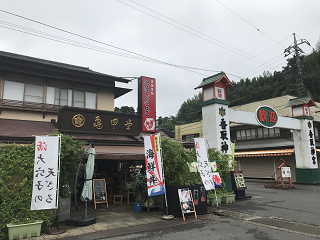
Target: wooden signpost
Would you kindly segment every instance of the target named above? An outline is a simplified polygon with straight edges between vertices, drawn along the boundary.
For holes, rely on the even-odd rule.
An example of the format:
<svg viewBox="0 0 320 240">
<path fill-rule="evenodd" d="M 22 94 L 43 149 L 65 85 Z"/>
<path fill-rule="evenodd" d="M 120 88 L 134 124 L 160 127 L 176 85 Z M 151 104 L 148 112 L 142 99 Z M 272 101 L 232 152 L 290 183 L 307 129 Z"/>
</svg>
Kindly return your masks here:
<svg viewBox="0 0 320 240">
<path fill-rule="evenodd" d="M 96 208 L 96 204 L 99 203 L 106 203 L 107 207 L 108 207 L 107 195 L 105 179 L 93 179 L 93 190 L 94 200 L 95 210 Z"/>
<path fill-rule="evenodd" d="M 181 211 L 182 211 L 183 220 L 185 220 L 185 218 L 184 214 L 187 213 L 193 213 L 195 214 L 195 218 L 197 218 L 196 212 L 193 199 L 192 196 L 191 190 L 187 189 L 178 189 L 178 195 L 179 195 Z"/>
</svg>

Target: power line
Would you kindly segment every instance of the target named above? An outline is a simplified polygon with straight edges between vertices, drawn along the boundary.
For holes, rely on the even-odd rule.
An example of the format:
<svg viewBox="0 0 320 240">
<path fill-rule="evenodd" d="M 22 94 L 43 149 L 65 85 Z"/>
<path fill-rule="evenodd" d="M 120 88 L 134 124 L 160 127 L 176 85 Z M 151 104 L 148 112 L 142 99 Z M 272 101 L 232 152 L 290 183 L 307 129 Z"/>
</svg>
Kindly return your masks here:
<svg viewBox="0 0 320 240">
<path fill-rule="evenodd" d="M 181 66 L 174 64 L 169 63 L 152 58 L 147 56 L 130 51 L 119 47 L 114 46 L 110 44 L 99 41 L 82 35 L 56 27 L 28 18 L 24 17 L 20 15 L 16 14 L 3 10 L 0 9 L 0 12 L 2 12 L 33 22 L 50 28 L 60 31 L 88 40 L 101 44 L 120 50 L 134 55 L 154 61 L 158 63 L 175 67 L 198 74 L 205 76 L 207 76 L 207 75 L 196 72 L 190 69 L 184 68 Z"/>
<path fill-rule="evenodd" d="M 157 14 L 170 20 L 184 27 L 202 35 L 206 37 L 206 38 L 203 37 L 190 31 L 180 27 L 162 19 L 155 16 L 132 6 L 119 0 L 115 0 L 125 5 L 143 13 L 154 18 L 166 23 L 179 29 L 195 36 L 212 43 L 227 50 L 254 61 L 260 63 L 263 61 L 264 60 L 262 60 L 243 51 L 233 47 L 218 40 L 206 34 L 200 32 L 194 29 L 175 20 L 157 12 L 153 10 L 135 2 L 131 0 L 130 1 Z M 215 42 L 223 44 L 224 46 L 221 45 Z M 217 42 L 212 41 L 208 40 L 211 39 L 215 41 Z M 242 55 L 245 54 L 249 56 Z M 261 61 L 261 62 L 256 61 L 258 60 Z"/>
<path fill-rule="evenodd" d="M 283 47 L 280 43 L 275 40 L 263 32 L 258 28 L 256 27 L 248 21 L 242 17 L 234 11 L 218 0 L 215 0 L 218 2 L 229 10 L 240 18 L 254 28 L 258 31 L 260 32 L 267 37 L 278 44 Z"/>
</svg>

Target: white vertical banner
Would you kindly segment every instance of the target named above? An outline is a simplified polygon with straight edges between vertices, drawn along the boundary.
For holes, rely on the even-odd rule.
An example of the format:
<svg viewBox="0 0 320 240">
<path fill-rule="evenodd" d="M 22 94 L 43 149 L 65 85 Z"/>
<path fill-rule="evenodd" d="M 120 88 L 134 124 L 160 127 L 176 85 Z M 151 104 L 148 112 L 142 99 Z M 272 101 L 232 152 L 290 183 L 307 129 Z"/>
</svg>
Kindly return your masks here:
<svg viewBox="0 0 320 240">
<path fill-rule="evenodd" d="M 31 210 L 54 209 L 58 209 L 58 200 L 59 178 L 58 180 L 59 172 L 59 162 L 60 158 L 59 145 L 60 136 L 36 136 L 35 147 L 35 159 L 34 166 L 33 187 L 31 205 Z"/>
<path fill-rule="evenodd" d="M 207 156 L 207 152 L 204 138 L 194 138 L 195 143 L 196 153 L 198 163 L 198 167 L 201 178 L 206 190 L 211 190 L 215 189 L 215 186 L 213 181 L 210 163 Z"/>
<path fill-rule="evenodd" d="M 145 161 L 147 181 L 148 196 L 153 196 L 158 195 L 165 194 L 164 182 L 163 180 L 162 163 L 160 149 L 160 136 L 158 135 L 152 135 L 150 136 L 144 137 L 145 157 Z"/>
</svg>

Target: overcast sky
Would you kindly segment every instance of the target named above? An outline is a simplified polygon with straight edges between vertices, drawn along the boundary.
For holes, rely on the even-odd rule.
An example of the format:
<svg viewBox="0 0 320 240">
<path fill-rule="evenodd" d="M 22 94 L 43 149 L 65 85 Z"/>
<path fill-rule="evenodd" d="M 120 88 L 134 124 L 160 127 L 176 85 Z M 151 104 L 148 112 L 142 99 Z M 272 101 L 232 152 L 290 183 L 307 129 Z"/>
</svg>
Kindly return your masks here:
<svg viewBox="0 0 320 240">
<path fill-rule="evenodd" d="M 156 79 L 156 100 L 157 116 L 175 115 L 183 102 L 200 91 L 193 89 L 205 78 L 223 70 L 231 81 L 238 81 L 242 78 L 253 78 L 263 74 L 263 71 L 279 71 L 287 64 L 283 53 L 286 48 L 293 44 L 293 33 L 296 33 L 297 39 L 305 39 L 314 47 L 319 39 L 320 31 L 320 0 L 218 0 L 164 0 L 160 1 L 150 0 L 107 0 L 103 1 L 65 0 L 48 0 L 44 1 L 28 0 L 0 0 L 0 50 L 55 61 L 86 67 L 92 70 L 120 77 L 133 77 L 148 76 Z M 115 106 L 130 106 L 137 107 L 137 79 L 128 84 L 117 84 L 117 86 L 134 89 L 133 91 L 115 100 Z M 31 19 L 72 33 L 64 32 L 26 19 Z M 309 45 L 299 45 L 308 54 L 313 50 Z M 82 38 L 73 34 L 80 35 L 87 38 Z M 45 38 L 54 38 L 54 41 Z"/>
</svg>

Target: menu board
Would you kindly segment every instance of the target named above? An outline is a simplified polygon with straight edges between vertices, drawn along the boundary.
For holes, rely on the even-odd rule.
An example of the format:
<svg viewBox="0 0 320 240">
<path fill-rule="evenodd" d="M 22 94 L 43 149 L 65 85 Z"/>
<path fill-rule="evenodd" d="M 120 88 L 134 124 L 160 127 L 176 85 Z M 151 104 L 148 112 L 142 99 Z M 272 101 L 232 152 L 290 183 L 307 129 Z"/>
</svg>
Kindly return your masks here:
<svg viewBox="0 0 320 240">
<path fill-rule="evenodd" d="M 246 189 L 246 185 L 244 179 L 243 172 L 240 170 L 234 170 L 236 171 L 232 171 L 235 183 L 237 190 L 239 190 Z"/>
<path fill-rule="evenodd" d="M 96 207 L 96 203 L 107 203 L 107 199 L 106 186 L 105 179 L 93 179 L 93 189 L 94 197 L 95 209 Z M 107 205 L 108 207 L 108 204 Z"/>
</svg>

